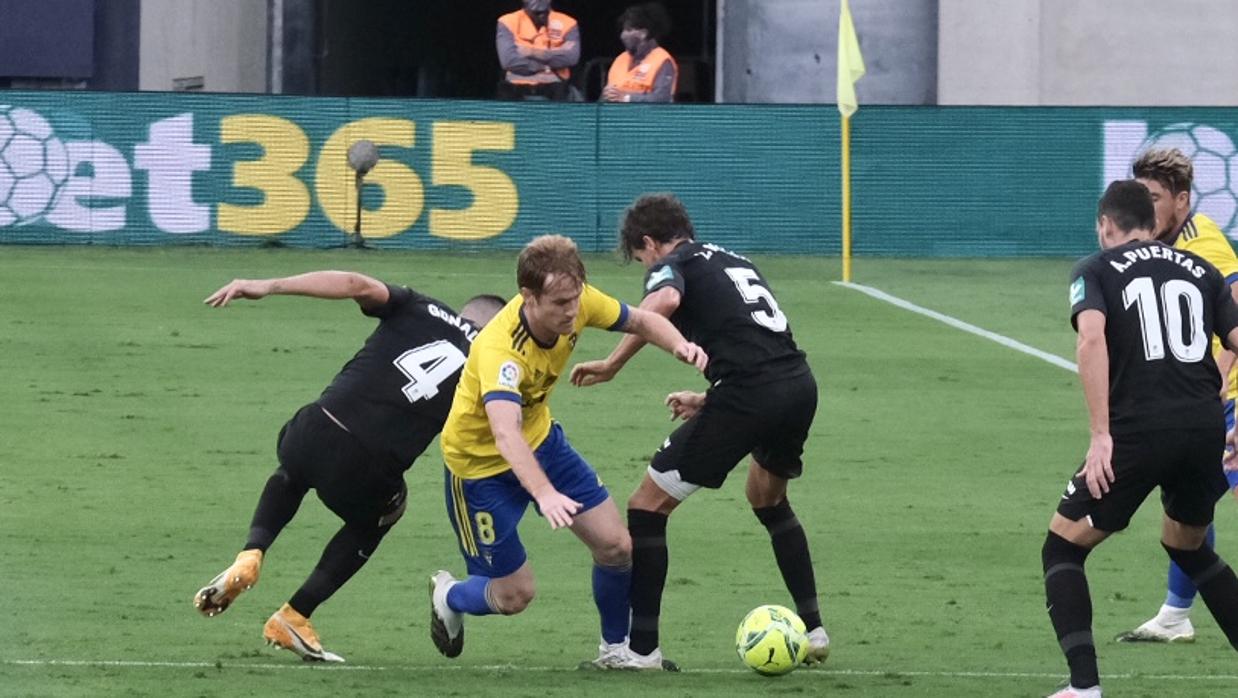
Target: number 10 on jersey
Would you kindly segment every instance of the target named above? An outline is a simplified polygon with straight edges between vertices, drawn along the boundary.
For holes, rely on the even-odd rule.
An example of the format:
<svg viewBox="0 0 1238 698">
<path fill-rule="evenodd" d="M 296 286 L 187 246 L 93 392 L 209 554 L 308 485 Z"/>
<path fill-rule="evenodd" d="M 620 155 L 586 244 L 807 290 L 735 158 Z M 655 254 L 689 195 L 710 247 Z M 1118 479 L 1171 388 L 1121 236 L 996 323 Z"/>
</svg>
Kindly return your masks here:
<svg viewBox="0 0 1238 698">
<path fill-rule="evenodd" d="M 1209 338 L 1204 334 L 1203 317 L 1203 301 L 1200 291 L 1195 285 L 1180 279 L 1167 280 L 1161 287 L 1159 301 L 1153 281 L 1150 277 L 1139 277 L 1132 280 L 1123 290 L 1123 308 L 1128 309 L 1133 305 L 1137 306 L 1140 320 L 1145 359 L 1149 361 L 1164 359 L 1167 332 L 1169 349 L 1177 360 L 1186 363 L 1195 363 L 1203 360 L 1209 345 Z M 1184 335 L 1184 329 L 1189 331 L 1189 342 Z M 1185 300 L 1186 318 L 1182 315 Z"/>
</svg>

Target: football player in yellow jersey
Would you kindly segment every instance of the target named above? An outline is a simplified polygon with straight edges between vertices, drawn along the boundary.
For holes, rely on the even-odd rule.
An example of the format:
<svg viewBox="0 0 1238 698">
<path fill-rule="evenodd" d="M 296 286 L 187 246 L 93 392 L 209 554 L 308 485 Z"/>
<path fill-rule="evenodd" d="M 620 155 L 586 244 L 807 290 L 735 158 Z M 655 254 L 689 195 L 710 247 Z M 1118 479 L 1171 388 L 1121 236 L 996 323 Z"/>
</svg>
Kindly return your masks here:
<svg viewBox="0 0 1238 698">
<path fill-rule="evenodd" d="M 463 649 L 463 615 L 516 614 L 527 608 L 535 593 L 533 573 L 516 528 L 530 501 L 553 528 L 568 527 L 590 549 L 593 559 L 593 595 L 601 618 L 602 638 L 598 658 L 588 665 L 600 668 L 621 668 L 627 663 L 632 540 L 614 502 L 590 465 L 572 449 L 559 425 L 552 420 L 547 401 L 581 333 L 587 326 L 633 333 L 703 371 L 708 361 L 703 349 L 689 341 L 663 316 L 629 307 L 586 283 L 585 268 L 571 239 L 556 235 L 536 238 L 520 252 L 516 274 L 520 291 L 477 337 L 469 353 L 441 439 L 445 463 L 447 510 L 470 576 L 460 581 L 442 569 L 431 577 L 431 636 L 437 648 L 448 657 L 458 656 Z"/>
<path fill-rule="evenodd" d="M 1230 286 L 1238 279 L 1238 259 L 1229 240 L 1216 223 L 1202 214 L 1191 210 L 1191 192 L 1193 181 L 1193 165 L 1190 159 L 1178 149 L 1152 149 L 1142 154 L 1133 165 L 1133 173 L 1136 179 L 1147 187 L 1152 197 L 1156 213 L 1158 239 L 1167 244 L 1199 255 L 1217 268 Z M 1118 641 L 1175 642 L 1193 642 L 1195 633 L 1188 615 L 1198 589 L 1176 564 L 1171 563 L 1168 578 L 1168 594 L 1158 614 L 1137 628 L 1119 635 Z M 1232 431 L 1235 425 L 1235 399 L 1238 395 L 1238 371 L 1233 354 L 1222 347 L 1218 339 L 1213 337 L 1213 352 L 1222 377 L 1222 398 L 1225 403 L 1226 429 Z M 1238 471 L 1226 470 L 1231 492 L 1238 486 Z M 1206 545 L 1215 546 L 1215 529 L 1209 526 Z"/>
</svg>

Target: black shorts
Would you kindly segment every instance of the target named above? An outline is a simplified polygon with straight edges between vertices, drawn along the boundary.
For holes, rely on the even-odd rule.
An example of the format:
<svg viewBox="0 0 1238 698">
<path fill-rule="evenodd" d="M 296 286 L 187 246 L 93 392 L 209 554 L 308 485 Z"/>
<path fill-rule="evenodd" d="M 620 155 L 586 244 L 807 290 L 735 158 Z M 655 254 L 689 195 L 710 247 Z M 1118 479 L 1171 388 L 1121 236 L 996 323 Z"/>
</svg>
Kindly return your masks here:
<svg viewBox="0 0 1238 698">
<path fill-rule="evenodd" d="M 375 454 L 353 435 L 331 420 L 317 403 L 312 403 L 300 409 L 281 430 L 277 442 L 277 453 L 281 468 L 296 482 L 315 491 L 325 505 L 347 523 L 368 526 L 386 526 L 397 520 L 404 509 L 407 491 L 401 466 Z"/>
<path fill-rule="evenodd" d="M 1173 520 L 1192 526 L 1206 526 L 1212 522 L 1215 503 L 1229 488 L 1220 460 L 1224 446 L 1224 430 L 1219 423 L 1215 429 L 1190 429 L 1143 432 L 1138 434 L 1115 436 L 1112 463 L 1115 478 L 1108 493 L 1098 500 L 1091 498 L 1083 475 L 1076 475 L 1070 481 L 1057 509 L 1058 513 L 1071 520 L 1089 517 L 1092 527 L 1108 532 L 1124 530 L 1138 508 L 1155 487 L 1160 486 L 1164 512 Z"/>
<path fill-rule="evenodd" d="M 797 478 L 803 471 L 802 453 L 817 407 L 817 386 L 811 372 L 796 377 L 746 386 L 729 386 L 724 382 L 708 391 L 705 404 L 699 413 L 675 430 L 653 457 L 651 467 L 660 474 L 678 471 L 678 478 L 686 483 L 711 488 L 720 487 L 732 469 L 749 453 L 762 468 L 785 479 Z"/>
</svg>

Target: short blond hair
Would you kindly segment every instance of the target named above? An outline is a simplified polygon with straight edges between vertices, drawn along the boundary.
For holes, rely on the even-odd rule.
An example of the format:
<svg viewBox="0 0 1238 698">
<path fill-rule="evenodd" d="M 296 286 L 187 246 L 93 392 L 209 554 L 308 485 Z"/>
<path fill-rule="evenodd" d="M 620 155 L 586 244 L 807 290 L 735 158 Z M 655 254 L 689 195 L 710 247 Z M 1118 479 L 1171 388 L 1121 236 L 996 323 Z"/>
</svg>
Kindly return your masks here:
<svg viewBox="0 0 1238 698">
<path fill-rule="evenodd" d="M 1132 169 L 1135 178 L 1153 180 L 1165 187 L 1173 196 L 1183 191 L 1190 192 L 1193 182 L 1193 163 L 1183 152 L 1176 148 L 1151 149 L 1140 155 L 1133 165 Z"/>
<path fill-rule="evenodd" d="M 566 276 L 582 286 L 586 281 L 586 273 L 576 245 L 571 239 L 561 235 L 544 235 L 533 239 L 523 248 L 518 258 L 517 271 L 517 280 L 519 288 L 528 288 L 539 297 L 544 290 L 545 283 L 550 275 Z"/>
</svg>

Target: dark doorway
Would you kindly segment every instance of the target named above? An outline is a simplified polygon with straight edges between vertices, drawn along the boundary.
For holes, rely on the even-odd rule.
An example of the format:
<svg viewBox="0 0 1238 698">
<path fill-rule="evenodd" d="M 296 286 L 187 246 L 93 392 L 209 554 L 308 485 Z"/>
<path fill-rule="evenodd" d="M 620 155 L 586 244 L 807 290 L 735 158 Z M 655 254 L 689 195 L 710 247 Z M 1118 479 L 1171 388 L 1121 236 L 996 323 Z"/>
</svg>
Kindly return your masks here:
<svg viewBox="0 0 1238 698">
<path fill-rule="evenodd" d="M 296 90 L 326 95 L 492 98 L 500 72 L 494 48 L 494 26 L 500 15 L 520 8 L 520 0 L 366 0 L 318 0 L 312 3 L 295 3 L 299 12 L 313 11 L 314 47 L 313 66 L 285 66 L 286 70 L 313 75 L 313 85 Z M 713 101 L 716 0 L 664 0 L 674 25 L 664 44 L 680 64 L 680 101 Z M 556 0 L 554 8 L 575 17 L 581 26 L 582 56 L 573 78 L 591 100 L 597 98 L 609 61 L 621 51 L 616 22 L 627 3 L 590 0 Z M 299 60 L 290 52 L 287 60 Z"/>
</svg>

